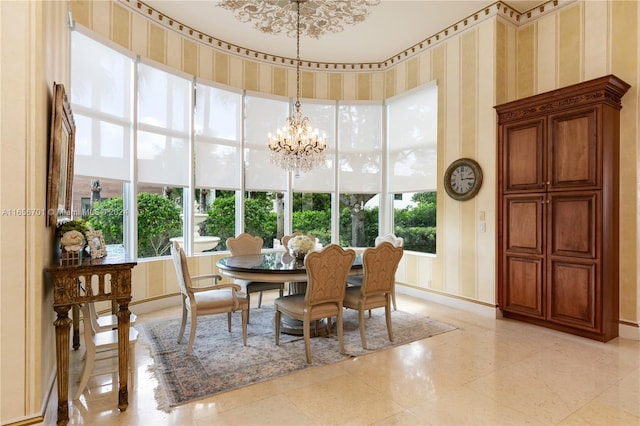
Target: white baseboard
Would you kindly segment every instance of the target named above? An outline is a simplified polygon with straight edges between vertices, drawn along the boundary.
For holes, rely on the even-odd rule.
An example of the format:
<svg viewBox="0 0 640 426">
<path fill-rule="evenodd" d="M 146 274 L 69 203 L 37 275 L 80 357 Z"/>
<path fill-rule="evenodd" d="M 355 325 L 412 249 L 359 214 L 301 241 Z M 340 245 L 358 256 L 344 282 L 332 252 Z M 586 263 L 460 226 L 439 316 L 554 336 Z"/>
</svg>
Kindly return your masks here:
<svg viewBox="0 0 640 426">
<path fill-rule="evenodd" d="M 181 306 L 181 295 L 175 295 L 173 296 L 165 297 L 131 305 L 129 307 L 130 311 L 134 314 L 139 315 L 164 309 Z"/>
<path fill-rule="evenodd" d="M 502 318 L 501 312 L 497 307 L 493 307 L 471 301 L 466 300 L 455 297 L 451 297 L 437 293 L 397 284 L 396 287 L 396 292 L 447 306 L 467 312 L 471 312 L 484 317 L 491 318 Z M 631 340 L 640 341 L 640 326 L 631 323 L 627 324 L 623 323 L 619 325 L 619 337 Z"/>
<path fill-rule="evenodd" d="M 493 318 L 497 318 L 499 315 L 497 308 L 483 304 L 458 298 L 446 296 L 441 294 L 402 285 L 403 284 L 397 284 L 395 288 L 397 293 L 401 293 L 411 296 L 447 306 L 467 312 L 471 312 L 484 317 Z"/>
<path fill-rule="evenodd" d="M 638 341 L 640 341 L 640 325 L 620 324 L 619 327 L 619 337 L 622 338 Z"/>
</svg>

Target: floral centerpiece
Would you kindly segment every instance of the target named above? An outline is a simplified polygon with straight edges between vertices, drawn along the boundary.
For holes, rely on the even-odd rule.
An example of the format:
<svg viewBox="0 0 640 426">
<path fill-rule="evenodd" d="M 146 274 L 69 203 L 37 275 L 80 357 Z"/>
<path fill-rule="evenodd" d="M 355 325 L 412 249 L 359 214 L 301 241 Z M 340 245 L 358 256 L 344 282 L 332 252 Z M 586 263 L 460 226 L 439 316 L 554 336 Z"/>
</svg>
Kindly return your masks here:
<svg viewBox="0 0 640 426">
<path fill-rule="evenodd" d="M 294 257 L 298 260 L 303 260 L 306 255 L 310 252 L 314 250 L 315 246 L 315 239 L 309 237 L 305 235 L 299 235 L 292 238 L 288 241 L 288 247 L 291 254 Z"/>
</svg>

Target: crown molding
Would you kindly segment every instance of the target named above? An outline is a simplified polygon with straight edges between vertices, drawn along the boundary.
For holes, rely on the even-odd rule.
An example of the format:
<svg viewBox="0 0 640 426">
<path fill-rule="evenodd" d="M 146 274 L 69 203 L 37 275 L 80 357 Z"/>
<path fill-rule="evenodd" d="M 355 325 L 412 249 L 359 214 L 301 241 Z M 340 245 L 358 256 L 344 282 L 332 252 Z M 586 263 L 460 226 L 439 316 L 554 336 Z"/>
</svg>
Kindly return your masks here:
<svg viewBox="0 0 640 426">
<path fill-rule="evenodd" d="M 498 1 L 426 38 L 422 41 L 381 62 L 355 63 L 339 63 L 310 61 L 300 60 L 300 67 L 308 70 L 332 72 L 361 71 L 385 71 L 401 62 L 405 61 L 482 22 L 495 17 L 500 17 L 515 26 L 521 26 L 529 23 L 564 6 L 577 2 L 579 0 L 550 0 L 532 9 L 521 13 L 503 1 Z M 204 33 L 161 13 L 139 0 L 114 0 L 159 26 L 178 33 L 186 38 L 207 46 L 217 51 L 249 60 L 287 67 L 295 67 L 296 59 L 267 53 L 245 48 Z"/>
</svg>

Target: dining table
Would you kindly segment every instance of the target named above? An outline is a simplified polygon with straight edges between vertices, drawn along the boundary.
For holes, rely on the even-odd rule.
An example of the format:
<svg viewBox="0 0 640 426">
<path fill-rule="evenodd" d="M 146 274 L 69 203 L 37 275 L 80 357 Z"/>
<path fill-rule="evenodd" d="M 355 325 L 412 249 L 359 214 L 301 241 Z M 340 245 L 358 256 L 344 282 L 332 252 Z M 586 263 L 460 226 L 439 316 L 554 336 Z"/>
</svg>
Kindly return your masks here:
<svg viewBox="0 0 640 426">
<path fill-rule="evenodd" d="M 215 263 L 221 275 L 237 280 L 267 282 L 287 282 L 289 294 L 298 294 L 306 292 L 307 274 L 303 259 L 299 260 L 285 252 L 277 251 L 273 252 L 264 252 L 260 254 L 223 257 Z M 302 322 L 283 316 L 282 321 L 281 332 L 294 335 L 303 335 Z M 348 275 L 357 276 L 363 274 L 362 253 L 357 253 Z M 316 330 L 321 330 L 321 327 L 315 327 Z"/>
</svg>

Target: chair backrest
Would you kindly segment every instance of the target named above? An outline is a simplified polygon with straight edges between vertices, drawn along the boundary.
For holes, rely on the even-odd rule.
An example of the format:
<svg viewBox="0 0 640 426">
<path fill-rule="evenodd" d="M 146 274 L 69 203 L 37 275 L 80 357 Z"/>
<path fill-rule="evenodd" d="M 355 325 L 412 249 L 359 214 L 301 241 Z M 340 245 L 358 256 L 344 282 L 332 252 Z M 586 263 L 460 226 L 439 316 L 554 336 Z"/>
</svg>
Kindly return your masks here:
<svg viewBox="0 0 640 426">
<path fill-rule="evenodd" d="M 347 276 L 356 256 L 355 251 L 351 249 L 344 249 L 340 246 L 336 244 L 329 244 L 320 251 L 315 251 L 306 255 L 304 263 L 306 268 L 308 278 L 305 299 L 306 304 L 312 306 L 322 303 L 335 302 L 341 305 L 345 293 Z"/>
<path fill-rule="evenodd" d="M 375 246 L 377 246 L 383 242 L 387 241 L 397 247 L 403 247 L 404 241 L 402 237 L 398 237 L 394 234 L 392 233 L 388 233 L 387 235 L 381 236 L 376 237 L 375 242 Z"/>
<path fill-rule="evenodd" d="M 286 253 L 290 254 L 290 251 L 288 246 L 288 242 L 293 238 L 297 236 L 306 236 L 310 238 L 314 241 L 316 241 L 316 238 L 310 235 L 300 232 L 295 232 L 295 233 L 281 237 L 281 243 L 284 247 Z"/>
<path fill-rule="evenodd" d="M 226 240 L 226 246 L 230 251 L 232 256 L 251 255 L 260 254 L 263 246 L 263 239 L 258 236 L 253 236 L 247 233 L 243 233 L 235 237 L 231 237 Z"/>
<path fill-rule="evenodd" d="M 171 246 L 171 254 L 175 269 L 179 286 L 182 293 L 188 296 L 190 293 L 191 284 L 191 280 L 190 275 L 188 269 L 186 256 L 183 250 L 178 242 L 175 240 Z"/>
<path fill-rule="evenodd" d="M 378 293 L 391 292 L 395 282 L 395 276 L 398 266 L 403 254 L 403 248 L 394 245 L 388 241 L 384 241 L 375 247 L 366 249 L 363 255 L 363 261 L 364 275 L 361 287 L 361 293 L 363 296 Z"/>
</svg>

